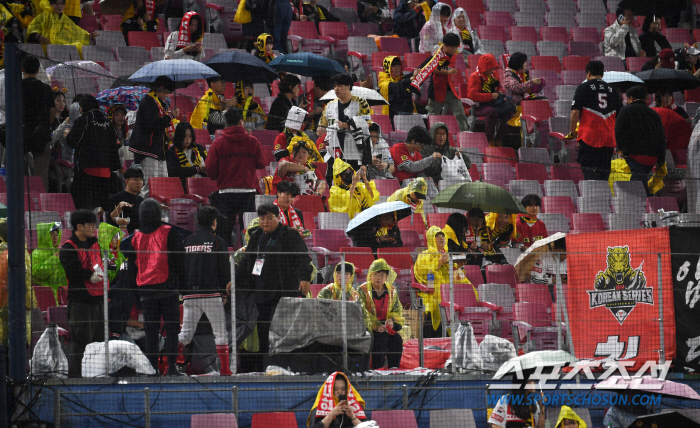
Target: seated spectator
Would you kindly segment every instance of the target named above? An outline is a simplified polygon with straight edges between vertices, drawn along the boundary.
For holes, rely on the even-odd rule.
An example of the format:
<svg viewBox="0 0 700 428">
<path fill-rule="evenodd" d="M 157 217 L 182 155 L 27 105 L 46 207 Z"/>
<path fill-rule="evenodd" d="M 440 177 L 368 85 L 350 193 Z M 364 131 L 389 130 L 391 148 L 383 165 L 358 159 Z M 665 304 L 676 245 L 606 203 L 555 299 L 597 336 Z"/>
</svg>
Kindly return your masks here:
<svg viewBox="0 0 700 428">
<path fill-rule="evenodd" d="M 636 30 L 631 25 L 634 20 L 634 14 L 632 8 L 621 2 L 618 6 L 615 15 L 617 18 L 615 22 L 604 30 L 604 38 L 603 47 L 605 56 L 617 57 L 623 60 L 630 57 L 642 57 L 646 56 L 645 52 L 642 48 Z"/>
<path fill-rule="evenodd" d="M 276 194 L 277 198 L 274 202 L 274 205 L 277 205 L 279 209 L 279 219 L 282 224 L 296 229 L 303 237 L 305 229 L 303 212 L 297 209 L 292 206 L 292 202 L 295 196 L 299 195 L 299 188 L 294 182 L 283 181 L 277 184 Z"/>
<path fill-rule="evenodd" d="M 459 125 L 460 131 L 468 131 L 469 127 L 463 106 L 459 97 L 458 83 L 462 83 L 461 78 L 457 80 L 456 76 L 461 72 L 456 68 L 456 60 L 463 61 L 462 57 L 456 55 L 461 44 L 461 40 L 459 36 L 453 33 L 448 33 L 443 37 L 441 51 L 444 55 L 428 58 L 424 62 L 420 67 L 421 71 L 427 66 L 435 60 L 440 61 L 431 75 L 428 91 L 429 102 L 426 109 L 429 114 L 441 114 L 446 104 L 457 119 Z"/>
<path fill-rule="evenodd" d="M 523 280 L 530 283 L 541 284 L 556 285 L 556 276 L 558 270 L 563 285 L 567 283 L 567 262 L 566 243 L 564 237 L 549 243 L 538 255 L 533 261 L 528 275 Z M 557 264 L 555 254 L 559 254 L 559 264 Z M 550 287 L 553 297 L 554 293 L 553 287 Z"/>
<path fill-rule="evenodd" d="M 442 335 L 439 329 L 441 322 L 440 306 L 441 300 L 441 284 L 449 284 L 449 256 L 446 251 L 447 245 L 445 234 L 438 226 L 431 226 L 426 233 L 426 241 L 428 248 L 419 255 L 415 262 L 414 273 L 416 281 L 423 285 L 428 285 L 428 274 L 433 274 L 434 292 L 418 293 L 419 297 L 423 298 L 424 312 L 430 314 L 423 328 L 424 336 L 429 338 L 438 337 Z M 461 269 L 462 263 L 454 263 L 453 284 L 471 284 Z M 478 299 L 478 292 L 474 289 L 475 294 Z"/>
<path fill-rule="evenodd" d="M 666 140 L 666 147 L 671 153 L 676 162 L 678 150 L 687 149 L 693 129 L 687 120 L 683 120 L 683 117 L 669 108 L 653 107 L 651 108 L 660 116 L 663 127 Z"/>
<path fill-rule="evenodd" d="M 448 252 L 457 253 L 463 253 L 467 250 L 476 250 L 475 235 L 474 231 L 471 230 L 469 221 L 467 219 L 463 214 L 457 213 L 453 213 L 446 219 L 446 225 L 442 230 L 447 241 L 447 248 Z"/>
<path fill-rule="evenodd" d="M 350 219 L 354 218 L 358 213 L 374 205 L 379 199 L 380 194 L 376 189 L 375 182 L 367 180 L 366 173 L 366 169 L 363 165 L 357 173 L 347 162 L 337 158 L 333 164 L 333 171 L 334 183 L 330 190 L 330 197 L 328 201 L 328 207 L 331 212 L 345 212 L 349 214 Z"/>
<path fill-rule="evenodd" d="M 422 127 L 416 126 L 409 130 L 405 143 L 398 143 L 390 147 L 391 156 L 394 161 L 396 168 L 393 174 L 403 186 L 405 180 L 415 178 L 432 164 L 433 159 L 441 159 L 441 153 L 433 153 L 431 157 L 424 159 L 420 152 L 423 146 L 431 144 L 430 134 Z"/>
<path fill-rule="evenodd" d="M 471 160 L 466 155 L 455 148 L 450 146 L 448 135 L 449 131 L 446 124 L 442 122 L 434 122 L 429 131 L 433 144 L 423 146 L 423 148 L 420 152 L 423 158 L 430 158 L 434 153 L 438 153 L 442 156 L 439 158 L 433 158 L 431 165 L 422 172 L 432 179 L 436 185 L 442 178 L 442 157 L 452 160 L 456 157 L 461 158 L 467 170 L 471 167 Z"/>
<path fill-rule="evenodd" d="M 401 248 L 403 244 L 400 231 L 397 225 L 396 212 L 389 212 L 376 217 L 348 232 L 353 242 L 353 247 L 369 247 L 375 255 L 378 248 L 393 248 L 391 247 Z"/>
<path fill-rule="evenodd" d="M 284 130 L 276 138 L 274 142 L 274 154 L 278 163 L 281 159 L 289 156 L 289 147 L 292 143 L 303 142 L 309 151 L 309 162 L 324 162 L 319 152 L 313 149 L 316 147 L 314 143 L 302 129 L 307 112 L 303 109 L 293 106 L 288 112 Z"/>
<path fill-rule="evenodd" d="M 404 113 L 411 114 L 416 112 L 415 106 L 413 102 L 412 94 L 415 92 L 420 93 L 411 84 L 412 77 L 416 75 L 419 70 L 415 69 L 413 73 L 403 74 L 403 65 L 400 56 L 387 56 L 383 62 L 383 71 L 379 73 L 378 80 L 379 92 L 390 104 L 382 106 L 382 114 L 389 116 L 392 122 L 395 115 Z"/>
<path fill-rule="evenodd" d="M 97 233 L 98 242 L 102 251 L 108 251 L 108 279 L 111 285 L 112 284 L 122 264 L 126 259 L 122 252 L 119 249 L 122 237 L 120 229 L 105 222 L 101 222 L 99 226 Z"/>
<path fill-rule="evenodd" d="M 467 245 L 467 256 L 466 260 L 467 264 L 479 266 L 483 266 L 484 262 L 484 251 L 481 247 L 481 235 L 487 228 L 485 217 L 485 215 L 482 209 L 475 207 L 468 211 L 467 216 L 467 222 L 468 226 L 465 231 L 465 242 Z"/>
<path fill-rule="evenodd" d="M 125 190 L 116 193 L 112 196 L 110 201 L 104 208 L 105 212 L 109 213 L 108 220 L 109 224 L 116 225 L 126 229 L 130 235 L 136 230 L 140 228 L 139 213 L 139 206 L 144 201 L 140 195 L 143 185 L 143 172 L 140 168 L 132 167 L 125 170 L 124 174 Z"/>
<path fill-rule="evenodd" d="M 468 81 L 468 98 L 476 103 L 471 110 L 472 115 L 485 118 L 485 134 L 490 146 L 499 147 L 503 145 L 503 139 L 508 131 L 508 122 L 516 111 L 515 106 L 506 101 L 501 84 L 498 80 L 495 73 L 499 66 L 493 54 L 485 54 L 479 58 L 477 70 L 472 73 Z M 498 125 L 498 131 L 495 130 Z"/>
<path fill-rule="evenodd" d="M 700 77 L 700 68 L 697 63 L 700 52 L 696 45 L 688 46 L 686 43 L 686 46 L 675 51 L 676 69 L 688 71 L 696 77 Z"/>
<path fill-rule="evenodd" d="M 537 95 L 548 84 L 541 78 L 530 79 L 529 75 L 527 62 L 528 58 L 526 54 L 520 52 L 516 52 L 511 55 L 508 63 L 508 67 L 504 72 L 504 80 L 503 85 L 508 92 L 509 101 L 517 106 L 519 106 L 523 100 L 541 99 L 545 98 Z"/>
<path fill-rule="evenodd" d="M 57 304 L 58 302 L 58 291 L 59 287 L 65 287 L 68 285 L 65 272 L 61 264 L 59 256 L 60 249 L 59 247 L 62 235 L 60 222 L 53 223 L 41 223 L 36 225 L 36 232 L 38 240 L 38 247 L 31 253 L 31 279 L 35 285 L 50 287 L 53 289 Z"/>
<path fill-rule="evenodd" d="M 32 1 L 27 1 L 22 4 L 12 3 L 5 2 L 5 6 L 0 11 L 0 19 L 2 23 L 1 30 L 5 33 L 4 40 L 0 41 L 0 48 L 4 52 L 4 42 L 12 42 L 16 43 L 22 41 L 13 34 L 13 27 L 16 25 L 21 30 L 27 28 L 36 15 L 35 5 Z M 0 69 L 4 68 L 4 57 L 0 57 Z"/>
<path fill-rule="evenodd" d="M 121 25 L 121 29 L 124 35 L 124 38 L 128 41 L 127 34 L 132 31 L 139 32 L 146 32 L 144 31 L 155 32 L 158 28 L 158 22 L 155 15 L 155 1 L 146 1 L 144 6 L 143 0 L 134 0 L 129 8 L 125 13 Z"/>
<path fill-rule="evenodd" d="M 653 69 L 662 68 L 675 69 L 676 65 L 674 60 L 675 56 L 674 52 L 670 49 L 663 49 L 659 54 L 654 56 L 648 61 L 643 65 L 641 71 L 645 71 Z"/>
<path fill-rule="evenodd" d="M 400 366 L 403 348 L 403 341 L 399 332 L 405 323 L 402 306 L 399 300 L 398 292 L 393 285 L 397 275 L 383 258 L 379 258 L 370 265 L 367 281 L 358 288 L 359 299 L 363 307 L 363 313 L 367 328 L 373 336 L 371 355 L 371 369 L 378 369 L 383 368 L 386 360 L 388 360 L 388 369 L 396 368 Z"/>
<path fill-rule="evenodd" d="M 451 7 L 444 3 L 437 3 L 432 9 L 430 18 L 423 27 L 420 32 L 420 39 L 419 52 L 433 54 L 439 49 L 444 37 L 449 31 L 449 24 L 452 13 Z"/>
<path fill-rule="evenodd" d="M 271 190 L 270 194 L 276 194 L 279 183 L 283 181 L 292 182 L 296 184 L 301 194 L 308 195 L 315 194 L 320 196 L 325 192 L 327 185 L 323 179 L 319 179 L 316 175 L 314 166 L 310 161 L 310 153 L 314 152 L 315 146 L 311 143 L 301 140 L 297 140 L 290 144 L 291 155 L 280 159 L 277 169 L 272 178 Z"/>
<path fill-rule="evenodd" d="M 202 18 L 197 12 L 192 11 L 186 13 L 182 19 L 179 30 L 171 33 L 166 40 L 165 45 L 164 59 L 192 59 L 198 61 L 204 60 L 205 54 L 202 44 L 204 30 Z"/>
<path fill-rule="evenodd" d="M 585 428 L 586 424 L 581 417 L 576 414 L 574 410 L 567 406 L 562 406 L 556 423 L 554 428 Z"/>
<path fill-rule="evenodd" d="M 196 136 L 193 127 L 187 122 L 180 122 L 176 127 L 173 144 L 166 152 L 166 157 L 168 173 L 168 177 L 179 177 L 182 183 L 183 189 L 186 193 L 186 179 L 194 177 L 206 177 L 206 167 L 205 162 L 207 155 L 206 149 L 201 145 L 196 142 Z"/>
<path fill-rule="evenodd" d="M 481 248 L 483 250 L 486 263 L 491 264 L 508 264 L 506 259 L 499 248 L 508 248 L 517 242 L 516 225 L 517 215 L 498 214 L 492 211 L 485 219 L 486 227 L 483 228 L 480 234 Z"/>
<path fill-rule="evenodd" d="M 254 101 L 254 87 L 252 82 L 248 79 L 244 79 L 236 83 L 235 92 L 235 96 L 232 100 L 233 105 L 243 110 L 243 118 L 246 129 L 256 129 L 260 126 L 264 126 L 264 122 L 266 121 L 266 115 L 260 105 Z M 224 89 L 225 87 L 225 80 L 224 82 Z"/>
<path fill-rule="evenodd" d="M 117 134 L 118 145 L 121 152 L 122 148 L 126 146 L 126 141 L 129 130 L 126 121 L 126 117 L 127 111 L 123 104 L 115 104 L 109 108 L 108 113 L 108 119 L 112 124 Z M 121 154 L 120 152 L 120 161 L 121 159 Z"/>
<path fill-rule="evenodd" d="M 300 17 L 301 22 L 306 20 L 314 22 L 318 30 L 320 22 L 338 22 L 341 20 L 332 14 L 326 8 L 322 6 L 317 4 L 317 0 L 311 0 L 307 2 L 303 2 L 302 7 L 302 14 Z"/>
<path fill-rule="evenodd" d="M 419 4 L 419 0 L 401 0 L 394 11 L 393 16 L 394 31 L 398 36 L 410 39 L 419 37 L 421 30 L 426 22 L 425 18 L 423 15 L 421 6 Z"/>
<path fill-rule="evenodd" d="M 272 52 L 273 48 L 273 37 L 269 34 L 263 33 L 258 36 L 255 46 L 255 49 L 253 49 L 252 54 L 260 59 L 266 63 L 271 62 L 277 55 Z"/>
<path fill-rule="evenodd" d="M 451 20 L 452 24 L 448 31 L 456 34 L 460 37 L 462 42 L 460 49 L 464 57 L 474 54 L 483 54 L 484 52 L 477 33 L 472 27 L 468 16 L 463 8 L 459 7 L 453 12 Z"/>
<path fill-rule="evenodd" d="M 372 123 L 369 127 L 370 135 L 370 139 L 372 146 L 372 164 L 368 166 L 368 177 L 370 180 L 377 179 L 393 179 L 393 173 L 395 169 L 394 163 L 390 151 L 388 143 L 384 139 L 381 132 L 381 127 L 376 123 Z"/>
<path fill-rule="evenodd" d="M 363 0 L 357 2 L 358 15 L 360 22 L 369 22 L 378 24 L 382 33 L 390 33 L 393 29 L 393 23 L 389 4 L 384 0 Z"/>
<path fill-rule="evenodd" d="M 400 201 L 410 205 L 413 213 L 419 213 L 423 217 L 423 221 L 425 224 L 426 220 L 423 208 L 423 203 L 427 194 L 427 184 L 424 178 L 420 177 L 410 181 L 407 186 L 397 190 L 387 199 L 387 202 Z"/>
<path fill-rule="evenodd" d="M 651 57 L 656 56 L 661 50 L 672 50 L 672 47 L 667 38 L 663 34 L 661 30 L 661 21 L 659 17 L 655 15 L 647 15 L 642 26 L 642 33 L 639 37 L 641 48 L 646 54 L 646 56 Z"/>
<path fill-rule="evenodd" d="M 317 299 L 327 299 L 340 301 L 342 294 L 342 281 L 341 270 L 342 266 L 340 263 L 336 265 L 333 276 L 334 282 L 321 289 L 318 294 Z M 359 301 L 359 295 L 353 287 L 355 272 L 355 265 L 346 261 L 345 266 L 345 274 L 344 278 L 346 291 L 346 300 L 351 301 Z"/>
<path fill-rule="evenodd" d="M 537 195 L 531 194 L 526 196 L 520 201 L 528 214 L 519 214 L 516 223 L 516 232 L 519 241 L 525 249 L 529 247 L 537 240 L 543 239 L 549 236 L 545 224 L 537 218 L 540 212 L 541 202 L 541 198 Z"/>
<path fill-rule="evenodd" d="M 82 59 L 82 47 L 88 44 L 98 36 L 97 32 L 89 33 L 78 26 L 68 15 L 64 14 L 66 4 L 66 0 L 49 0 L 51 10 L 46 10 L 35 17 L 28 26 L 26 41 L 29 43 L 39 43 L 43 45 L 53 44 L 62 45 L 75 45 Z"/>
<path fill-rule="evenodd" d="M 659 107 L 671 110 L 681 116 L 686 122 L 690 123 L 691 121 L 685 109 L 674 102 L 673 92 L 671 91 L 669 87 L 665 87 L 655 94 L 655 99 L 656 107 Z"/>
<path fill-rule="evenodd" d="M 214 135 L 217 130 L 223 130 L 226 126 L 226 122 L 224 116 L 224 112 L 234 104 L 235 97 L 227 104 L 224 95 L 226 84 L 225 78 L 217 75 L 216 77 L 208 78 L 207 81 L 209 88 L 198 102 L 191 116 L 190 122 L 193 128 L 200 129 L 207 129 L 210 135 Z"/>
<path fill-rule="evenodd" d="M 360 424 L 362 420 L 366 420 L 366 416 L 364 411 L 365 403 L 357 391 L 350 383 L 346 375 L 341 372 L 334 372 L 329 376 L 324 384 L 319 390 L 307 421 L 307 426 L 314 428 L 340 428 L 346 426 L 356 426 Z"/>
<path fill-rule="evenodd" d="M 270 107 L 269 113 L 265 129 L 283 132 L 285 127 L 285 121 L 291 108 L 297 105 L 296 100 L 300 93 L 301 89 L 301 82 L 298 77 L 288 73 L 279 83 L 279 94 Z M 302 101 L 298 106 L 302 109 L 306 109 L 306 102 L 303 98 Z"/>
</svg>

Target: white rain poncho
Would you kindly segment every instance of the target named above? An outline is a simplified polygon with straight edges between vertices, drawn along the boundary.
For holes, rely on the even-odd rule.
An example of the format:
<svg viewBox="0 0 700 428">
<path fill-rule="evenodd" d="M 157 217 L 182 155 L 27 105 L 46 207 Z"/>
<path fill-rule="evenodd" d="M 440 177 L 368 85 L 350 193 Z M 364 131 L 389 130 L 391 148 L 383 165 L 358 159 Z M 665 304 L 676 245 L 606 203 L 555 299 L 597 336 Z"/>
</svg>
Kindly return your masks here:
<svg viewBox="0 0 700 428">
<path fill-rule="evenodd" d="M 447 27 L 443 27 L 440 21 L 440 11 L 444 6 L 449 7 L 451 12 L 451 7 L 444 3 L 437 3 L 432 9 L 430 19 L 423 27 L 420 32 L 420 40 L 419 51 L 422 53 L 427 53 L 434 54 L 442 42 L 444 36 L 449 31 Z"/>
<path fill-rule="evenodd" d="M 453 12 L 451 19 L 451 26 L 448 30 L 448 32 L 455 33 L 460 37 L 461 43 L 459 50 L 463 55 L 484 54 L 484 51 L 477 33 L 471 26 L 469 18 L 464 9 L 460 7 Z M 465 30 L 459 30 L 455 24 L 455 18 L 463 14 L 466 21 L 466 26 Z M 462 33 L 466 31 L 471 39 L 472 46 L 472 50 L 469 49 L 464 42 L 466 34 Z"/>
</svg>

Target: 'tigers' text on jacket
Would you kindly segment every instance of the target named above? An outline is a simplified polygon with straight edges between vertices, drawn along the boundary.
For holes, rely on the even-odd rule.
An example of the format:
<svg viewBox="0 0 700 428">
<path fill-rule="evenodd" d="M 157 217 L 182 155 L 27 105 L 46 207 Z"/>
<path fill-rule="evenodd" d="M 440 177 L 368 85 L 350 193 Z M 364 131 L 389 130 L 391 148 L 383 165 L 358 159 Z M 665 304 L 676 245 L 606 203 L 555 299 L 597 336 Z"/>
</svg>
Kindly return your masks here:
<svg viewBox="0 0 700 428">
<path fill-rule="evenodd" d="M 185 250 L 187 253 L 196 252 L 212 252 L 213 242 L 211 243 L 207 243 L 204 245 L 185 246 Z"/>
</svg>

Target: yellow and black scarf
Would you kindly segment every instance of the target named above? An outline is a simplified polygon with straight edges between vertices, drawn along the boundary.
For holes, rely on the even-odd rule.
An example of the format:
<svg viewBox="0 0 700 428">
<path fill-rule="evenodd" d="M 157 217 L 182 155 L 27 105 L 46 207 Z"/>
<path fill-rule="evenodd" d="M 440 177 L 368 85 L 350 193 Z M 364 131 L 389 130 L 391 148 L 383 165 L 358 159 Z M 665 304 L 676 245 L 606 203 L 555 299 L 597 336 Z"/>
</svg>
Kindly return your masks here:
<svg viewBox="0 0 700 428">
<path fill-rule="evenodd" d="M 258 36 L 255 46 L 256 46 L 257 51 L 255 56 L 267 63 L 271 62 L 275 58 L 275 54 L 271 53 L 267 56 L 265 48 L 268 43 L 273 43 L 273 39 L 271 35 L 266 33 L 263 33 Z"/>
<path fill-rule="evenodd" d="M 235 93 L 239 106 L 243 106 L 243 121 L 248 120 L 250 114 L 259 108 L 259 106 L 253 99 L 254 94 L 249 97 L 245 97 L 244 88 L 249 86 L 253 88 L 253 83 L 248 79 L 243 79 L 236 83 Z"/>
<path fill-rule="evenodd" d="M 202 150 L 203 153 L 200 153 L 200 149 L 195 145 L 193 143 L 190 147 L 192 151 L 195 155 L 195 159 L 191 162 L 187 157 L 184 150 L 175 149 L 181 167 L 195 167 L 200 166 L 203 162 L 203 155 L 206 155 L 206 151 Z"/>
</svg>

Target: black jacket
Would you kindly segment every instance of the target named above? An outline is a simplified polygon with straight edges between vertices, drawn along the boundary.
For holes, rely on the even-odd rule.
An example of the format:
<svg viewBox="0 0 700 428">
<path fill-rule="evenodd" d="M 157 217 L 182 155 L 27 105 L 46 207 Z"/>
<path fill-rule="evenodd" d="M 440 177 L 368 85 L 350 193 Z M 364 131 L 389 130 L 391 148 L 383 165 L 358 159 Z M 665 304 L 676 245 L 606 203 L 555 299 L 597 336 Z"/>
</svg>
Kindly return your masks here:
<svg viewBox="0 0 700 428">
<path fill-rule="evenodd" d="M 403 247 L 400 230 L 396 224 L 387 232 L 387 236 L 394 238 L 394 242 L 383 242 L 375 236 L 380 227 L 379 222 L 373 223 L 375 224 L 367 223 L 350 232 L 349 234 L 352 239 L 354 247 L 370 247 L 375 255 L 378 248 Z"/>
<path fill-rule="evenodd" d="M 412 73 L 407 73 L 399 82 L 390 82 L 388 85 L 389 116 L 392 121 L 394 116 L 398 113 L 405 113 L 412 114 L 414 111 L 414 105 L 412 96 L 413 92 L 418 92 L 411 84 Z"/>
<path fill-rule="evenodd" d="M 280 92 L 277 97 L 273 102 L 270 108 L 267 121 L 265 128 L 267 130 L 273 130 L 283 132 L 285 127 L 284 125 L 289 111 L 293 105 L 297 105 L 285 95 Z"/>
<path fill-rule="evenodd" d="M 24 151 L 25 153 L 30 151 L 37 152 L 43 151 L 47 143 L 51 140 L 43 137 L 36 138 L 37 126 L 39 119 L 48 113 L 51 94 L 51 90 L 50 86 L 35 78 L 27 78 L 22 80 L 23 112 L 23 126 Z"/>
<path fill-rule="evenodd" d="M 186 190 L 186 179 L 192 177 L 196 174 L 206 176 L 206 174 L 201 171 L 200 166 L 192 166 L 188 167 L 182 166 L 175 146 L 173 145 L 166 151 L 166 162 L 169 177 L 176 177 L 180 178 L 183 185 L 183 190 Z M 191 148 L 196 149 L 200 154 L 202 158 L 202 166 L 207 156 L 207 153 L 204 147 L 196 143 L 193 143 Z"/>
<path fill-rule="evenodd" d="M 166 134 L 166 130 L 173 118 L 172 114 L 167 114 L 161 118 L 160 114 L 160 110 L 155 99 L 148 94 L 143 100 L 140 105 L 136 115 L 136 119 L 131 137 L 129 148 L 135 155 L 134 159 L 138 164 L 145 156 L 160 160 L 165 160 L 165 152 L 169 143 Z"/>
<path fill-rule="evenodd" d="M 77 169 L 94 168 L 107 168 L 111 171 L 120 170 L 121 164 L 118 149 L 118 139 L 113 125 L 101 110 L 92 110 L 81 115 L 75 122 L 66 139 L 67 145 L 75 150 L 74 159 Z"/>
<path fill-rule="evenodd" d="M 651 32 L 644 32 L 639 38 L 641 46 L 641 49 L 645 51 L 646 57 L 652 57 L 658 54 L 654 41 L 659 44 L 661 50 L 666 49 L 672 49 L 671 44 L 663 34 L 659 32 L 655 33 Z"/>
<path fill-rule="evenodd" d="M 616 120 L 615 129 L 615 133 L 617 148 L 624 156 L 635 155 L 643 155 L 656 157 L 659 163 L 665 161 L 666 147 L 666 141 L 663 126 L 660 118 L 657 113 L 647 106 L 645 100 L 638 100 L 622 108 Z"/>
<path fill-rule="evenodd" d="M 90 279 L 93 273 L 93 269 L 83 269 L 78 251 L 99 250 L 98 241 L 96 237 L 86 239 L 85 241 L 80 241 L 73 232 L 71 239 L 78 249 L 77 252 L 74 246 L 68 243 L 64 243 L 59 254 L 59 259 L 64 270 L 69 284 L 68 291 L 68 300 L 71 302 L 97 304 L 103 302 L 103 296 L 91 296 L 85 286 L 85 281 Z"/>
<path fill-rule="evenodd" d="M 314 22 L 318 31 L 319 22 L 338 22 L 341 20 L 339 18 L 330 13 L 330 11 L 324 7 L 318 4 L 316 6 L 323 16 L 323 20 L 314 8 L 308 3 L 303 3 L 303 13 L 309 20 Z"/>
<path fill-rule="evenodd" d="M 407 0 L 401 0 L 398 7 L 394 11 L 393 18 L 394 30 L 398 36 L 408 38 L 414 38 L 419 37 L 420 31 L 426 22 L 426 21 L 423 15 L 418 13 L 414 9 L 409 6 Z"/>
<path fill-rule="evenodd" d="M 215 235 L 214 231 L 209 227 L 200 227 L 196 232 L 185 239 L 184 243 L 186 267 L 187 271 L 187 281 L 181 291 L 185 299 L 203 297 L 217 297 L 226 291 L 226 287 L 230 280 L 230 270 L 229 257 L 227 245 L 221 237 Z"/>
<path fill-rule="evenodd" d="M 301 280 L 309 280 L 312 271 L 311 262 L 305 242 L 299 233 L 294 229 L 280 223 L 277 228 L 267 236 L 260 227 L 250 233 L 250 239 L 240 265 L 241 269 L 242 289 L 255 291 L 257 303 L 266 302 L 278 302 L 281 297 L 296 297 L 300 295 L 299 286 Z M 257 276 L 252 274 L 256 259 L 264 257 L 265 261 L 263 266 L 261 275 Z M 268 254 L 270 253 L 289 253 L 287 254 Z"/>
</svg>

